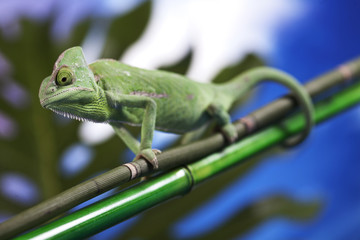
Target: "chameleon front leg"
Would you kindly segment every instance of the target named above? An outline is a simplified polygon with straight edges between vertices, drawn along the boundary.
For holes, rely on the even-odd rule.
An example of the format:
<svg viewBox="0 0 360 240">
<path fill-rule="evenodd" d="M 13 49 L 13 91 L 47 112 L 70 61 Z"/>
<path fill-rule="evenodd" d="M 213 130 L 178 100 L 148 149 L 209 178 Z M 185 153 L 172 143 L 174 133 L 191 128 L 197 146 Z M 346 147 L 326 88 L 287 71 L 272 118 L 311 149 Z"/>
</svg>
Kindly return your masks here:
<svg viewBox="0 0 360 240">
<path fill-rule="evenodd" d="M 158 162 L 156 157 L 156 153 L 157 154 L 161 153 L 161 151 L 157 149 L 153 149 L 151 148 L 152 144 L 153 134 L 155 129 L 156 115 L 156 102 L 149 98 L 145 98 L 145 100 L 138 100 L 140 101 L 144 101 L 142 105 L 145 109 L 142 125 L 141 130 L 141 135 L 140 150 L 139 152 L 134 159 L 135 160 L 136 160 L 142 157 L 149 161 L 156 170 L 158 167 Z"/>
<path fill-rule="evenodd" d="M 156 169 L 158 168 L 158 162 L 156 156 L 160 151 L 156 149 L 151 148 L 156 118 L 156 103 L 151 99 L 147 97 L 142 96 L 124 95 L 117 95 L 107 92 L 107 97 L 109 102 L 112 107 L 117 108 L 121 111 L 121 108 L 125 107 L 130 108 L 140 108 L 144 109 L 143 118 L 141 126 L 141 139 L 140 143 L 123 127 L 116 127 L 116 125 L 113 125 L 115 131 L 125 143 L 136 155 L 135 160 L 142 158 L 142 157 L 146 160 Z"/>
<path fill-rule="evenodd" d="M 120 123 L 114 123 L 110 125 L 113 127 L 113 128 L 117 136 L 119 136 L 129 149 L 136 154 L 140 151 L 140 143 L 124 126 Z"/>
</svg>

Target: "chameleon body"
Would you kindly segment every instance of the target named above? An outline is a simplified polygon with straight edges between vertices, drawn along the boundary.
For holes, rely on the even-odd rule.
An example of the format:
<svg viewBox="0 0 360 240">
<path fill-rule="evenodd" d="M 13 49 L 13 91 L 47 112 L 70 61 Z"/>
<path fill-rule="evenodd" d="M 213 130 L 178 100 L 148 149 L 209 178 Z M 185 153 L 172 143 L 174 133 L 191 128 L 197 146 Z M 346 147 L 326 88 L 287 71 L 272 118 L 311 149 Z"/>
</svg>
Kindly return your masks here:
<svg viewBox="0 0 360 240">
<path fill-rule="evenodd" d="M 294 93 L 300 105 L 304 110 L 307 124 L 306 129 L 296 142 L 302 141 L 310 131 L 313 124 L 313 108 L 310 98 L 303 88 L 296 80 L 286 73 L 270 68 L 262 67 L 247 71 L 225 84 L 208 84 L 195 82 L 181 75 L 163 71 L 146 70 L 126 65 L 118 61 L 107 59 L 101 59 L 89 65 L 86 63 L 81 47 L 73 47 L 62 53 L 56 62 L 51 76 L 44 79 L 41 85 L 39 94 L 40 102 L 42 106 L 55 112 L 74 119 L 108 123 L 112 125 L 116 133 L 136 155 L 135 159 L 142 157 L 151 163 L 155 169 L 158 165 L 156 155 L 159 151 L 151 148 L 154 129 L 177 133 L 184 133 L 195 130 L 215 119 L 219 125 L 226 138 L 231 142 L 236 141 L 237 133 L 231 121 L 228 111 L 232 104 L 257 83 L 264 80 L 273 80 L 289 87 Z M 125 128 L 124 124 L 141 126 L 141 141 L 136 140 Z"/>
</svg>

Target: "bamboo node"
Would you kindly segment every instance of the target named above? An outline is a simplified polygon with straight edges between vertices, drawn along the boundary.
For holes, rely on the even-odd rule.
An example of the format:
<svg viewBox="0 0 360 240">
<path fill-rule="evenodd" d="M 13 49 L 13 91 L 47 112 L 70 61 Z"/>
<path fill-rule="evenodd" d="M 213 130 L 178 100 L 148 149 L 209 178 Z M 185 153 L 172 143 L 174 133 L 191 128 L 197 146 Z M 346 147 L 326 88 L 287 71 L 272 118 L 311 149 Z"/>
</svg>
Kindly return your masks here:
<svg viewBox="0 0 360 240">
<path fill-rule="evenodd" d="M 131 174 L 130 179 L 131 180 L 136 178 L 140 175 L 137 167 L 134 163 L 127 163 L 122 165 L 124 165 L 124 166 L 128 168 Z"/>
<path fill-rule="evenodd" d="M 345 65 L 340 65 L 338 68 L 338 70 L 344 79 L 345 83 L 346 82 L 350 81 L 353 77 L 353 73 L 350 67 L 350 66 L 343 64 Z"/>
<path fill-rule="evenodd" d="M 240 122 L 245 125 L 246 130 L 248 134 L 254 131 L 255 129 L 256 131 L 257 126 L 255 118 L 253 116 L 249 115 L 250 116 L 246 116 L 240 119 L 239 122 Z"/>
</svg>

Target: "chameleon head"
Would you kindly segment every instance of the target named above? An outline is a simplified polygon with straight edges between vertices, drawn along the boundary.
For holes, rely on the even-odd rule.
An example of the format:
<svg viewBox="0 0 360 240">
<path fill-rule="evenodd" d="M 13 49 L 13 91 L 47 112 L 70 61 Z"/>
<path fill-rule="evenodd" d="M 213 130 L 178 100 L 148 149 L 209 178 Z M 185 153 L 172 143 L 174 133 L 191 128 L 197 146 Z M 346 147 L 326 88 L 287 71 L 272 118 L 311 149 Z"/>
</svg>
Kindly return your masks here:
<svg viewBox="0 0 360 240">
<path fill-rule="evenodd" d="M 64 116 L 80 120 L 87 120 L 97 122 L 103 122 L 107 120 L 104 112 L 103 105 L 105 105 L 105 99 L 99 86 L 98 86 L 93 73 L 86 63 L 81 47 L 73 47 L 63 52 L 56 61 L 51 76 L 44 79 L 40 87 L 39 94 L 40 102 L 42 106 Z"/>
</svg>

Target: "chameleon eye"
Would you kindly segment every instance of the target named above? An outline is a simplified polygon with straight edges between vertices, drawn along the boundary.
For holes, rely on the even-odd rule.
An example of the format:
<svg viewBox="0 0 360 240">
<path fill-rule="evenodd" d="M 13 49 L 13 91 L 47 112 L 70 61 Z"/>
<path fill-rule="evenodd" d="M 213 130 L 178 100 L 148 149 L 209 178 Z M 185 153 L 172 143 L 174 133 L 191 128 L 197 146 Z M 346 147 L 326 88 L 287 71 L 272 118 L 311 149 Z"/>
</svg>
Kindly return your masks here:
<svg viewBox="0 0 360 240">
<path fill-rule="evenodd" d="M 56 84 L 59 86 L 64 86 L 69 85 L 73 83 L 74 76 L 72 71 L 68 68 L 66 67 L 62 67 L 58 72 L 56 78 Z"/>
</svg>

